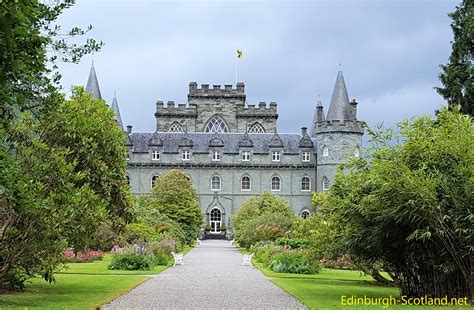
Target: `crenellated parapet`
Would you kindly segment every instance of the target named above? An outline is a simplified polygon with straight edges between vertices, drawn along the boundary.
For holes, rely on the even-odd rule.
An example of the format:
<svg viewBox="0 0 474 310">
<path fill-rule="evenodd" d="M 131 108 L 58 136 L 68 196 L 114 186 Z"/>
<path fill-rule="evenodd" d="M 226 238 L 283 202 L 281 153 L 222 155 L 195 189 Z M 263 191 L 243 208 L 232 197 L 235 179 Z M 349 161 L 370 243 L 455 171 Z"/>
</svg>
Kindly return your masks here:
<svg viewBox="0 0 474 310">
<path fill-rule="evenodd" d="M 249 104 L 246 106 L 244 104 L 240 104 L 236 106 L 236 118 L 259 118 L 263 117 L 268 118 L 274 118 L 274 119 L 278 118 L 277 109 L 277 102 L 270 102 L 268 106 L 265 102 L 261 102 L 257 105 Z"/>
<path fill-rule="evenodd" d="M 245 99 L 245 87 L 244 83 L 237 83 L 235 88 L 231 85 L 223 85 L 216 84 L 211 86 L 208 84 L 201 84 L 200 88 L 196 82 L 189 83 L 189 88 L 188 99 L 189 101 L 194 98 L 224 98 Z"/>
<path fill-rule="evenodd" d="M 315 131 L 316 134 L 323 133 L 338 132 L 357 133 L 362 135 L 364 132 L 363 123 L 365 122 L 354 120 L 324 120 L 326 121 L 316 122 Z"/>
<path fill-rule="evenodd" d="M 197 117 L 197 110 L 196 106 L 192 105 L 188 107 L 186 104 L 180 104 L 176 105 L 174 101 L 168 101 L 166 106 L 163 101 L 159 100 L 156 103 L 156 109 L 155 116 L 157 117 L 161 116 L 170 117 Z"/>
</svg>

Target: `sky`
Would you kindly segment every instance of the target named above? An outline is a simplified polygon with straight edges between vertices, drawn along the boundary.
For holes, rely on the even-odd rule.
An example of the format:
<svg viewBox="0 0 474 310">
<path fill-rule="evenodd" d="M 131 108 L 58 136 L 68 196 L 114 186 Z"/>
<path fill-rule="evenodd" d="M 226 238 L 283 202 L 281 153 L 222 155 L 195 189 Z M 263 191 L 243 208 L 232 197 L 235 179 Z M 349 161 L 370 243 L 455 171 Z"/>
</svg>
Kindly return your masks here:
<svg viewBox="0 0 474 310">
<path fill-rule="evenodd" d="M 452 35 L 448 13 L 453 12 L 458 1 L 442 0 L 421 0 L 249 1 L 124 1 L 102 1 L 78 0 L 77 4 L 63 13 L 58 22 L 66 29 L 76 26 L 83 27 L 91 24 L 95 27 L 87 36 L 106 43 L 100 52 L 87 56 L 78 64 L 61 64 L 62 86 L 70 93 L 71 85 L 85 85 L 93 58 L 103 98 L 111 105 L 115 90 L 124 125 L 133 125 L 133 132 L 153 132 L 155 128 L 155 101 L 160 100 L 186 104 L 189 82 L 194 81 L 200 84 L 235 84 L 236 50 L 243 50 L 243 59 L 238 61 L 238 81 L 245 83 L 248 104 L 274 101 L 278 103 L 278 131 L 282 133 L 300 132 L 301 127 L 310 127 L 318 97 L 327 111 L 338 69 L 343 71 L 350 99 L 356 98 L 358 104 L 358 119 L 366 121 L 371 127 L 381 123 L 390 128 L 406 118 L 432 114 L 445 103 L 433 88 L 439 85 L 439 65 L 447 63 L 451 50 Z"/>
</svg>

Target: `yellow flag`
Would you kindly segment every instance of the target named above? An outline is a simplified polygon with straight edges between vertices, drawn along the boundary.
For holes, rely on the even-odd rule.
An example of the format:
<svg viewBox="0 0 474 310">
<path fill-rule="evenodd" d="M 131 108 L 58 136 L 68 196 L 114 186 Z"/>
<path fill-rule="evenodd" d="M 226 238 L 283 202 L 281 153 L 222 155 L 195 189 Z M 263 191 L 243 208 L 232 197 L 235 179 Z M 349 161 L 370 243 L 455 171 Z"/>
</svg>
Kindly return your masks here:
<svg viewBox="0 0 474 310">
<path fill-rule="evenodd" d="M 242 50 L 237 49 L 237 58 L 241 59 L 243 56 Z"/>
</svg>

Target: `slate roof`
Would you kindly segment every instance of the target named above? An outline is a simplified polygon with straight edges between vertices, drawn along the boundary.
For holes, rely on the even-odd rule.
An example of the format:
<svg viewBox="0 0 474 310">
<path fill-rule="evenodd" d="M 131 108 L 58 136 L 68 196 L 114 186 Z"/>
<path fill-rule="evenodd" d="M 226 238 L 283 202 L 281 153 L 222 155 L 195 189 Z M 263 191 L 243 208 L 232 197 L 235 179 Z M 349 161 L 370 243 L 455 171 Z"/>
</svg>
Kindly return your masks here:
<svg viewBox="0 0 474 310">
<path fill-rule="evenodd" d="M 348 95 L 342 71 L 339 71 L 336 80 L 334 87 L 328 112 L 326 119 L 329 120 L 345 120 L 350 119 L 349 106 L 349 102 Z"/>
<path fill-rule="evenodd" d="M 85 91 L 90 94 L 91 94 L 94 99 L 102 99 L 102 98 L 98 81 L 93 61 L 92 63 L 88 79 L 86 85 Z"/>
<path fill-rule="evenodd" d="M 222 141 L 223 145 L 222 149 L 223 153 L 232 154 L 239 154 L 239 141 L 244 137 L 245 133 L 222 133 L 218 134 L 212 133 L 187 133 L 165 132 L 158 132 L 156 133 L 134 133 L 130 134 L 130 138 L 133 144 L 133 152 L 142 153 L 148 153 L 150 147 L 149 143 L 153 136 L 158 136 L 163 143 L 162 152 L 167 153 L 179 153 L 179 145 L 183 138 L 187 138 L 191 140 L 193 144 L 192 149 L 194 153 L 209 153 L 209 142 L 217 136 Z M 299 143 L 302 138 L 302 134 L 278 134 L 283 143 L 283 152 L 287 154 L 300 154 Z M 265 134 L 247 134 L 253 142 L 253 153 L 269 153 L 268 145 L 274 136 L 273 132 Z M 313 143 L 313 148 L 316 152 L 316 139 L 311 139 Z"/>
<path fill-rule="evenodd" d="M 113 109 L 114 113 L 114 118 L 117 122 L 120 128 L 123 129 L 123 123 L 122 121 L 120 112 L 117 99 L 114 93 L 114 96 L 111 107 Z"/>
</svg>

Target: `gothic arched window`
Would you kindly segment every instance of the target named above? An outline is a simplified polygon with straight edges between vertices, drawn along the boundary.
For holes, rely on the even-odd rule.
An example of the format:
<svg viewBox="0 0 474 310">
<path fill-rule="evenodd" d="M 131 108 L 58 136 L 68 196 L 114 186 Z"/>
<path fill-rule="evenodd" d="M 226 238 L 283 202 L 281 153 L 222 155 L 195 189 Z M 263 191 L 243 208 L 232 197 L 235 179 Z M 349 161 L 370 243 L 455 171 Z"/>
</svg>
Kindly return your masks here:
<svg viewBox="0 0 474 310">
<path fill-rule="evenodd" d="M 323 191 L 325 191 L 329 190 L 329 180 L 325 175 L 322 179 L 322 187 Z"/>
<path fill-rule="evenodd" d="M 257 122 L 253 124 L 248 131 L 248 133 L 265 133 L 265 129 L 264 128 L 260 123 Z"/>
<path fill-rule="evenodd" d="M 184 132 L 184 128 L 183 127 L 180 123 L 176 122 L 173 122 L 170 126 L 168 130 L 168 132 Z"/>
<path fill-rule="evenodd" d="M 243 176 L 241 179 L 241 191 L 250 191 L 251 189 L 251 180 L 249 176 Z"/>
<path fill-rule="evenodd" d="M 211 190 L 216 191 L 220 191 L 221 189 L 221 180 L 219 176 L 216 175 L 211 178 Z"/>
<path fill-rule="evenodd" d="M 280 191 L 281 189 L 281 181 L 280 177 L 277 176 L 273 176 L 271 180 L 271 190 L 274 191 Z"/>
<path fill-rule="evenodd" d="M 215 115 L 209 120 L 205 128 L 205 132 L 218 133 L 225 133 L 229 132 L 229 130 L 224 120 L 220 117 Z"/>
<path fill-rule="evenodd" d="M 157 179 L 158 181 L 159 176 L 155 175 L 153 177 L 152 175 L 151 182 L 151 187 L 153 188 L 155 186 Z"/>
<path fill-rule="evenodd" d="M 311 181 L 309 177 L 306 176 L 302 178 L 301 183 L 301 191 L 310 191 L 311 187 Z"/>
<path fill-rule="evenodd" d="M 303 210 L 300 214 L 301 217 L 305 219 L 309 217 L 311 214 L 309 211 L 310 210 L 305 210 L 307 209 Z"/>
</svg>

